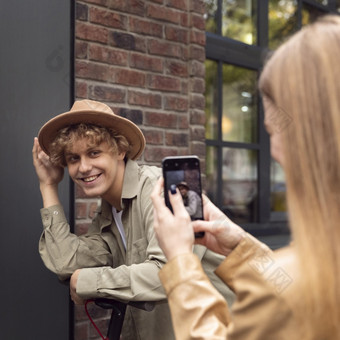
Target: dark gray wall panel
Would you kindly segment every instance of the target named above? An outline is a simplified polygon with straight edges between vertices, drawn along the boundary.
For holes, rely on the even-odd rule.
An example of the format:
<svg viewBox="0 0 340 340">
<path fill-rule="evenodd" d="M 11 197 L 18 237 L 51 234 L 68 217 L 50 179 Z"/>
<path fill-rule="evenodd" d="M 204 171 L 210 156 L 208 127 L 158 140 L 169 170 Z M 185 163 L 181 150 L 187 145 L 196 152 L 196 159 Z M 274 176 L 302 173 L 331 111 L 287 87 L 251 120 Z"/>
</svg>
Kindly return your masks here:
<svg viewBox="0 0 340 340">
<path fill-rule="evenodd" d="M 0 294 L 1 307 L 0 326 L 0 338 L 8 340 L 17 339 L 34 340 L 53 339 L 60 340 L 69 339 L 69 309 L 68 288 L 60 284 L 55 276 L 44 267 L 38 252 L 38 242 L 42 229 L 39 210 L 42 204 L 37 180 L 32 163 L 31 151 L 34 137 L 42 124 L 56 113 L 68 110 L 72 101 L 71 70 L 71 53 L 70 49 L 72 36 L 71 21 L 71 9 L 72 1 L 60 0 L 33 0 L 29 1 L 0 1 L 0 119 L 0 156 L 1 161 L 0 200 L 1 211 L 0 218 L 1 235 L 0 240 L 1 281 Z M 69 183 L 65 179 L 60 190 L 63 202 L 69 216 Z"/>
</svg>

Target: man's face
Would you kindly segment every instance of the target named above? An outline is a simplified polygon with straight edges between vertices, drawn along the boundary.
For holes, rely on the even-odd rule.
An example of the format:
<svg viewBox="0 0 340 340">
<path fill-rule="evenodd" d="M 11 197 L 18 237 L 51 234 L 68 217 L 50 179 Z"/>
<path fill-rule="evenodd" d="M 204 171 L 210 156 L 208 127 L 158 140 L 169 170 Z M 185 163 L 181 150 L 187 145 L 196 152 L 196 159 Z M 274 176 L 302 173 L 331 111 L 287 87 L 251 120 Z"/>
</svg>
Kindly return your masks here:
<svg viewBox="0 0 340 340">
<path fill-rule="evenodd" d="M 81 138 L 71 145 L 71 147 L 64 151 L 69 174 L 73 181 L 80 186 L 88 197 L 97 197 L 99 196 L 109 201 L 115 195 L 120 194 L 124 172 L 124 159 L 125 153 L 117 154 L 113 153 L 106 142 L 94 147 L 89 145 L 86 138 Z"/>
<path fill-rule="evenodd" d="M 179 187 L 178 185 L 178 188 L 182 196 L 182 197 L 186 197 L 187 195 L 188 190 L 187 189 L 185 186 L 180 185 Z"/>
</svg>

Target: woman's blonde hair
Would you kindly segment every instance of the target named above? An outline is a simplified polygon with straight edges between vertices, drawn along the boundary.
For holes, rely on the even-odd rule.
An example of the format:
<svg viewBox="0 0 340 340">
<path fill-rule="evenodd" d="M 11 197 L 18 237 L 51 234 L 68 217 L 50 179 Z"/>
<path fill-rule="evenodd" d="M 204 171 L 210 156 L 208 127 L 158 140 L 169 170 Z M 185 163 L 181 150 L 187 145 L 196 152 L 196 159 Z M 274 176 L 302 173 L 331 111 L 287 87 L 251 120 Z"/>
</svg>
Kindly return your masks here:
<svg viewBox="0 0 340 340">
<path fill-rule="evenodd" d="M 305 339 L 340 339 L 340 154 L 340 17 L 327 15 L 301 30 L 279 48 L 268 61 L 260 78 L 260 92 L 276 109 L 273 117 L 269 117 L 277 130 L 281 134 L 287 190 L 287 198 L 291 229 L 300 264 L 301 280 L 299 295 L 301 321 L 304 325 Z"/>
<path fill-rule="evenodd" d="M 110 149 L 113 153 L 119 153 L 124 152 L 128 155 L 130 145 L 125 136 L 119 134 L 114 130 L 92 124 L 80 123 L 82 124 L 71 125 L 60 130 L 50 147 L 50 158 L 52 163 L 64 167 L 66 166 L 65 152 L 78 138 L 86 138 L 90 147 L 97 146 L 105 142 L 109 145 Z"/>
</svg>

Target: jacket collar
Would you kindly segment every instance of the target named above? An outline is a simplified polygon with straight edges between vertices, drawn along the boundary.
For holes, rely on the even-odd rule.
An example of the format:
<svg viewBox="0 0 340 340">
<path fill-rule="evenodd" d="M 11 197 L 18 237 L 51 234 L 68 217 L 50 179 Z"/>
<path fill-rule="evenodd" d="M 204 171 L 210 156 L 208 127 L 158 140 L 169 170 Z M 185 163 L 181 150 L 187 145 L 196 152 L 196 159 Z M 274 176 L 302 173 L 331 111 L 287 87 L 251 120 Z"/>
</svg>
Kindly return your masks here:
<svg viewBox="0 0 340 340">
<path fill-rule="evenodd" d="M 121 204 L 123 211 L 125 207 L 124 200 L 134 198 L 138 193 L 139 169 L 138 163 L 132 160 L 128 159 L 125 166 L 124 177 L 123 182 Z M 106 201 L 102 200 L 100 211 L 102 216 L 111 223 L 112 221 L 112 208 L 110 204 Z"/>
</svg>

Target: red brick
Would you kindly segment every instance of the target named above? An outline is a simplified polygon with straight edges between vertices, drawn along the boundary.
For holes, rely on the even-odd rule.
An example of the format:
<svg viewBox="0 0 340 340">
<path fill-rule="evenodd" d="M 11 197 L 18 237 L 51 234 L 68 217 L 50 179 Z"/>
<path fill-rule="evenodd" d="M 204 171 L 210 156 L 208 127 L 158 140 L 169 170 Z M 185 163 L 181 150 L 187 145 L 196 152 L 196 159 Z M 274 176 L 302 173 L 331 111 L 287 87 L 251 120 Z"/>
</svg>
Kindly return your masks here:
<svg viewBox="0 0 340 340">
<path fill-rule="evenodd" d="M 81 187 L 79 185 L 75 184 L 75 198 L 86 198 L 86 196 L 83 191 Z"/>
<path fill-rule="evenodd" d="M 76 61 L 75 70 L 76 76 L 82 78 L 92 79 L 97 80 L 107 81 L 111 80 L 112 76 L 110 72 L 110 68 L 105 65 L 98 64 L 87 62 L 80 61 Z"/>
<path fill-rule="evenodd" d="M 89 86 L 89 98 L 94 100 L 101 101 L 106 101 L 118 103 L 124 103 L 126 99 L 126 90 L 124 89 L 119 89 L 112 86 L 95 85 L 93 86 Z"/>
<path fill-rule="evenodd" d="M 160 145 L 164 144 L 164 131 L 162 130 L 147 130 L 143 129 L 143 133 L 145 137 L 147 145 Z"/>
<path fill-rule="evenodd" d="M 145 2 L 142 0 L 111 0 L 109 8 L 117 10 L 127 13 L 135 14 L 140 16 L 144 16 L 145 8 Z"/>
<path fill-rule="evenodd" d="M 190 33 L 190 42 L 196 44 L 204 46 L 206 45 L 206 35 L 204 31 L 197 31 L 191 30 Z"/>
<path fill-rule="evenodd" d="M 75 57 L 79 59 L 87 59 L 88 53 L 88 43 L 83 41 L 76 41 L 75 46 Z"/>
<path fill-rule="evenodd" d="M 133 14 L 141 16 L 144 16 L 145 12 L 145 1 L 143 0 L 128 0 L 126 1 L 128 5 L 127 8 L 127 12 Z"/>
<path fill-rule="evenodd" d="M 181 84 L 179 79 L 172 77 L 163 76 L 159 75 L 149 75 L 148 78 L 148 87 L 152 89 L 155 89 L 159 91 L 163 91 L 180 92 L 181 88 Z"/>
<path fill-rule="evenodd" d="M 193 14 L 192 13 L 191 18 L 192 27 L 196 28 L 203 31 L 204 29 L 205 31 L 205 21 L 203 15 L 199 15 Z"/>
<path fill-rule="evenodd" d="M 189 128 L 189 119 L 187 114 L 183 115 L 178 115 L 178 127 L 181 129 L 185 129 Z"/>
<path fill-rule="evenodd" d="M 90 222 L 88 223 L 82 223 L 76 222 L 75 229 L 75 234 L 79 236 L 79 235 L 83 235 L 87 233 L 89 228 L 91 224 Z"/>
<path fill-rule="evenodd" d="M 190 143 L 190 153 L 196 155 L 200 158 L 204 158 L 206 150 L 206 146 L 204 142 L 196 142 L 194 141 Z"/>
<path fill-rule="evenodd" d="M 173 8 L 180 9 L 184 11 L 188 11 L 189 7 L 188 3 L 192 1 L 193 0 L 167 0 L 166 3 L 166 5 Z"/>
<path fill-rule="evenodd" d="M 190 79 L 190 88 L 191 92 L 200 93 L 204 93 L 205 91 L 205 82 L 204 78 L 192 78 L 194 79 Z"/>
<path fill-rule="evenodd" d="M 188 75 L 188 64 L 180 61 L 172 60 L 168 60 L 166 63 L 166 73 L 173 76 L 183 77 L 187 77 Z"/>
<path fill-rule="evenodd" d="M 190 27 L 190 25 L 189 14 L 187 13 L 182 12 L 181 14 L 180 12 L 180 25 L 184 27 Z"/>
<path fill-rule="evenodd" d="M 182 95 L 186 95 L 189 93 L 188 90 L 189 92 L 188 88 L 189 90 L 188 84 L 188 80 L 184 79 L 186 80 L 182 79 L 181 84 L 181 93 Z"/>
<path fill-rule="evenodd" d="M 77 81 L 75 83 L 75 94 L 76 98 L 87 98 L 87 84 L 85 82 Z"/>
<path fill-rule="evenodd" d="M 88 339 L 89 335 L 89 328 L 90 324 L 87 322 L 83 322 L 81 323 L 75 323 L 74 332 L 74 336 L 75 340 L 80 339 L 78 340 L 83 339 L 83 340 Z"/>
<path fill-rule="evenodd" d="M 79 219 L 86 219 L 87 217 L 88 206 L 87 203 L 82 202 L 80 203 L 76 203 L 75 208 L 76 214 L 76 218 Z"/>
<path fill-rule="evenodd" d="M 187 97 L 170 96 L 166 96 L 165 98 L 164 96 L 164 108 L 167 110 L 181 111 L 184 112 L 188 110 L 189 106 L 188 100 Z"/>
<path fill-rule="evenodd" d="M 180 22 L 180 16 L 178 11 L 162 6 L 157 5 L 149 4 L 146 11 L 146 16 L 153 19 L 157 19 L 165 22 L 169 22 L 177 24 L 181 23 Z"/>
<path fill-rule="evenodd" d="M 190 70 L 189 72 L 191 76 L 202 77 L 200 78 L 205 78 L 205 66 L 204 62 L 200 62 L 196 60 L 192 60 L 189 65 L 190 65 Z"/>
<path fill-rule="evenodd" d="M 107 7 L 109 2 L 111 1 L 109 0 L 81 0 L 84 2 L 95 4 L 102 6 Z"/>
<path fill-rule="evenodd" d="M 148 50 L 150 54 L 158 55 L 163 56 L 170 57 L 174 57 L 180 59 L 181 59 L 183 53 L 183 49 L 177 44 L 173 44 L 168 42 L 156 40 L 154 39 L 149 39 L 148 42 Z"/>
<path fill-rule="evenodd" d="M 125 30 L 127 29 L 127 25 L 128 19 L 126 15 L 124 15 L 106 10 L 107 9 L 101 9 L 93 7 L 91 8 L 90 9 L 89 16 L 90 22 L 91 22 L 112 28 L 121 29 L 121 30 Z"/>
<path fill-rule="evenodd" d="M 176 128 L 177 126 L 177 115 L 175 114 L 164 113 L 158 112 L 145 112 L 145 125 L 167 128 Z"/>
<path fill-rule="evenodd" d="M 114 70 L 114 79 L 115 83 L 122 85 L 134 86 L 143 88 L 145 85 L 145 81 L 146 77 L 144 73 L 138 71 L 126 69 L 118 69 L 118 68 Z"/>
<path fill-rule="evenodd" d="M 166 145 L 171 145 L 175 146 L 180 147 L 188 146 L 189 139 L 188 138 L 188 134 L 186 133 L 168 132 L 166 132 L 166 138 L 165 136 L 166 141 Z"/>
<path fill-rule="evenodd" d="M 193 93 L 190 97 L 190 108 L 199 109 L 205 110 L 205 99 L 204 95 L 194 94 Z"/>
<path fill-rule="evenodd" d="M 126 0 L 109 0 L 109 8 L 111 9 L 118 10 L 123 12 L 127 12 L 128 6 L 128 1 Z"/>
<path fill-rule="evenodd" d="M 191 6 L 190 10 L 193 12 L 200 14 L 202 14 L 202 15 L 206 13 L 206 5 L 204 0 L 190 0 L 190 4 Z"/>
<path fill-rule="evenodd" d="M 131 32 L 133 32 L 143 34 L 150 36 L 153 36 L 161 38 L 163 33 L 163 29 L 162 25 L 157 23 L 148 21 L 149 20 L 144 20 L 137 18 L 131 17 L 129 21 L 129 27 Z"/>
<path fill-rule="evenodd" d="M 165 27 L 165 36 L 167 40 L 174 41 L 179 43 L 188 44 L 189 40 L 189 33 L 187 29 L 181 29 L 178 27 L 171 27 L 167 26 L 169 27 Z"/>
<path fill-rule="evenodd" d="M 128 64 L 128 54 L 127 52 L 98 45 L 91 44 L 89 48 L 89 59 L 92 60 L 114 65 L 127 66 Z"/>
<path fill-rule="evenodd" d="M 105 28 L 94 26 L 92 25 L 87 23 L 83 23 L 78 21 L 76 24 L 75 33 L 76 31 L 76 38 L 104 43 L 108 43 L 108 30 Z"/>
<path fill-rule="evenodd" d="M 88 20 L 88 6 L 84 4 L 76 3 L 75 16 L 77 20 L 81 20 L 86 21 Z"/>
<path fill-rule="evenodd" d="M 163 70 L 163 61 L 161 58 L 155 57 L 151 57 L 146 55 L 134 53 L 130 55 L 130 66 L 134 68 L 156 72 L 162 72 Z"/>
<path fill-rule="evenodd" d="M 190 124 L 197 125 L 195 124 L 204 126 L 206 118 L 205 113 L 203 110 L 192 110 L 190 113 Z"/>
<path fill-rule="evenodd" d="M 160 108 L 161 107 L 162 99 L 161 95 L 157 94 L 153 94 L 149 92 L 132 91 L 128 91 L 128 103 L 131 105 L 138 105 L 148 107 L 156 108 Z"/>
<path fill-rule="evenodd" d="M 144 160 L 147 162 L 158 162 L 160 163 L 164 157 L 169 156 L 174 156 L 179 155 L 179 149 L 175 147 L 159 147 L 149 146 L 147 145 L 145 150 L 144 153 Z"/>
<path fill-rule="evenodd" d="M 205 130 L 204 126 L 200 125 L 195 125 L 197 126 L 190 126 L 190 140 L 193 141 L 198 141 L 205 142 Z"/>
<path fill-rule="evenodd" d="M 190 59 L 198 60 L 199 61 L 204 62 L 206 58 L 205 48 L 200 46 L 195 45 L 191 45 L 190 48 Z"/>
</svg>

